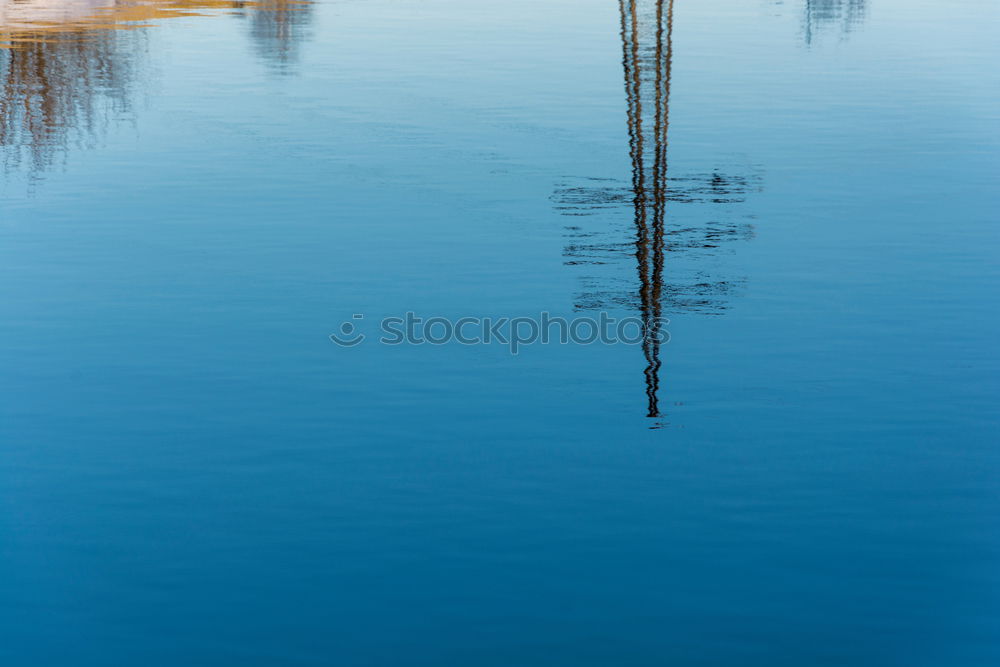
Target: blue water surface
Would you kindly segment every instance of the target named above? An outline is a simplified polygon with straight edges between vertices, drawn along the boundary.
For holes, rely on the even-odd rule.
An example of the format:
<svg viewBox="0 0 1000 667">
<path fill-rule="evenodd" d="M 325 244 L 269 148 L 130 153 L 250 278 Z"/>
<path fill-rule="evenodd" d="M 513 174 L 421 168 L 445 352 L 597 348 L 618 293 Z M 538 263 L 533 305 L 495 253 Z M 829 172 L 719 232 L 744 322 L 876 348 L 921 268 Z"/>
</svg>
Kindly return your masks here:
<svg viewBox="0 0 1000 667">
<path fill-rule="evenodd" d="M 999 314 L 1000 5 L 990 0 L 671 0 L 325 1 L 203 10 L 125 31 L 74 33 L 1 52 L 4 171 L 0 199 L 0 664 L 11 667 L 151 665 L 687 665 L 985 667 L 1000 664 Z M 653 309 L 668 320 L 669 341 L 655 350 L 627 344 L 469 345 L 381 345 L 378 320 L 411 312 L 427 317 L 642 317 Z M 369 337 L 356 347 L 338 347 L 328 337 L 348 320 Z M 643 274 L 640 217 L 662 242 Z"/>
</svg>

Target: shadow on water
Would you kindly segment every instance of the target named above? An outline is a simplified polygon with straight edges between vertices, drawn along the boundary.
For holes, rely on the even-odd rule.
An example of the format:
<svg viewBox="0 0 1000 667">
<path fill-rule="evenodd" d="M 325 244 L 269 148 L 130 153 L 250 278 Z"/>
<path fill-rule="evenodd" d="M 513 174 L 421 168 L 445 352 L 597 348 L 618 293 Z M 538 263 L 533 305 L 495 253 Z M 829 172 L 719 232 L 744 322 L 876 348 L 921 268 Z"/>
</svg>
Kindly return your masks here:
<svg viewBox="0 0 1000 667">
<path fill-rule="evenodd" d="M 135 93 L 143 79 L 142 64 L 147 51 L 144 31 L 154 20 L 224 11 L 250 17 L 250 36 L 261 54 L 287 72 L 295 60 L 298 42 L 304 37 L 311 15 L 311 3 L 303 0 L 263 0 L 256 2 L 225 0 L 151 0 L 143 2 L 124 2 L 120 0 L 24 0 L 16 2 L 0 2 L 0 139 L 6 173 L 22 169 L 34 180 L 65 157 L 71 149 L 95 147 L 113 122 L 132 119 Z"/>
<path fill-rule="evenodd" d="M 580 223 L 566 226 L 565 265 L 585 267 L 584 288 L 574 303 L 578 310 L 624 307 L 638 309 L 647 335 L 643 348 L 647 417 L 662 418 L 659 405 L 661 328 L 665 315 L 682 311 L 718 314 L 727 309 L 727 300 L 739 287 L 741 280 L 721 277 L 712 262 L 726 242 L 753 238 L 752 224 L 731 221 L 748 192 L 760 186 L 757 174 L 738 174 L 722 168 L 703 173 L 668 175 L 668 132 L 673 40 L 673 0 L 620 0 L 620 12 L 629 153 L 632 166 L 630 184 L 611 179 L 586 179 L 581 183 L 559 185 L 553 197 L 556 209 L 564 215 L 578 218 Z M 671 206 L 694 204 L 700 218 L 692 222 L 690 215 L 676 216 Z M 636 273 L 630 277 L 617 270 L 630 255 L 634 259 Z M 585 222 L 592 217 L 600 221 L 600 227 L 590 228 Z"/>
</svg>

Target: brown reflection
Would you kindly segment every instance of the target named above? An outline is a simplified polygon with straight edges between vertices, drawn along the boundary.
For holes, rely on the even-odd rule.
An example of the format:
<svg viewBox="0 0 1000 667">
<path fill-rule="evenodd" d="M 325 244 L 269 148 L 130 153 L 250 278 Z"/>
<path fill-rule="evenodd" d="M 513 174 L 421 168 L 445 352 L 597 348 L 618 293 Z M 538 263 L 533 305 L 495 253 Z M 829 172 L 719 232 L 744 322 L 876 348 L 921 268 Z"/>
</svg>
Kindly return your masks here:
<svg viewBox="0 0 1000 667">
<path fill-rule="evenodd" d="M 688 311 L 718 313 L 726 309 L 726 297 L 738 287 L 739 280 L 713 278 L 716 272 L 709 261 L 725 241 L 753 237 L 752 225 L 719 221 L 733 214 L 728 207 L 741 202 L 758 181 L 755 177 L 729 175 L 724 170 L 668 177 L 668 138 L 671 73 L 673 53 L 673 0 L 620 0 L 620 30 L 622 42 L 630 159 L 632 164 L 630 187 L 611 180 L 588 179 L 582 184 L 566 184 L 556 189 L 554 206 L 564 215 L 580 218 L 580 223 L 566 227 L 569 240 L 564 252 L 567 265 L 588 267 L 590 273 L 583 277 L 585 288 L 576 300 L 577 309 L 600 309 L 618 306 L 637 307 L 647 334 L 643 349 L 647 417 L 662 417 L 659 405 L 661 328 L 664 312 Z M 713 220 L 692 222 L 689 216 L 667 215 L 668 204 L 699 203 L 698 212 L 713 215 Z M 614 274 L 613 267 L 626 255 L 634 256 L 638 281 Z M 631 235 L 614 215 L 627 207 Z M 591 231 L 583 224 L 589 216 L 598 216 L 603 227 Z M 676 261 L 683 256 L 691 260 L 686 270 Z M 665 276 L 669 258 L 670 277 Z"/>
<path fill-rule="evenodd" d="M 133 0 L 0 0 L 0 145 L 6 170 L 24 167 L 33 177 L 48 169 L 72 148 L 94 146 L 110 123 L 130 117 L 146 46 L 141 28 L 148 27 L 153 20 L 228 10 L 251 16 L 251 35 L 261 52 L 283 63 L 291 62 L 309 16 L 310 2 L 299 0 Z"/>
<path fill-rule="evenodd" d="M 7 169 L 25 165 L 30 173 L 37 173 L 47 168 L 72 145 L 93 145 L 111 117 L 128 115 L 131 107 L 131 91 L 141 45 L 136 35 L 119 35 L 105 31 L 86 40 L 71 32 L 56 31 L 41 40 L 22 41 L 16 48 L 0 51 L 0 143 L 4 148 L 4 162 Z"/>
</svg>

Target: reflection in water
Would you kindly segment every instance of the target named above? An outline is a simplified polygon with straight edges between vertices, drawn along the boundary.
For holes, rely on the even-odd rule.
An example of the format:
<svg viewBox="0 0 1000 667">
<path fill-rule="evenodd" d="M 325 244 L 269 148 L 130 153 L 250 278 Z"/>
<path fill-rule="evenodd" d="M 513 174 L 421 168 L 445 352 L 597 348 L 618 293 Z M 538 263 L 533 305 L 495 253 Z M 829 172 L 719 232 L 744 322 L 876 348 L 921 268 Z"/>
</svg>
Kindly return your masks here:
<svg viewBox="0 0 1000 667">
<path fill-rule="evenodd" d="M 141 36 L 137 33 L 102 32 L 87 39 L 74 32 L 55 32 L 42 41 L 24 41 L 15 48 L 0 51 L 0 144 L 4 149 L 4 163 L 8 170 L 25 164 L 30 173 L 37 173 L 51 166 L 57 156 L 64 153 L 73 143 L 91 146 L 110 120 L 128 113 L 131 105 L 131 90 L 142 49 Z"/>
<path fill-rule="evenodd" d="M 253 6 L 249 15 L 251 36 L 261 55 L 276 66 L 282 71 L 288 71 L 289 66 L 295 63 L 298 57 L 298 47 L 307 36 L 312 14 L 312 3 L 300 0 L 263 0 Z"/>
<path fill-rule="evenodd" d="M 839 29 L 841 35 L 846 35 L 865 19 L 867 11 L 867 0 L 805 0 L 805 6 L 803 24 L 804 35 L 807 44 L 811 44 L 817 33 L 828 28 Z"/>
<path fill-rule="evenodd" d="M 206 10 L 240 10 L 250 14 L 252 37 L 264 55 L 285 66 L 294 61 L 297 43 L 302 37 L 311 15 L 308 0 L 267 0 L 248 2 L 237 0 L 0 0 L 0 78 L 3 88 L 0 100 L 0 144 L 6 171 L 22 167 L 35 177 L 75 146 L 94 146 L 111 121 L 129 117 L 145 47 L 142 30 L 151 20 L 194 15 Z"/>
<path fill-rule="evenodd" d="M 18 31 L 73 25 L 91 20 L 102 12 L 115 6 L 114 0 L 14 0 L 0 3 L 0 37 L 7 38 L 16 37 Z"/>
<path fill-rule="evenodd" d="M 207 10 L 229 10 L 239 7 L 256 5 L 256 2 L 242 2 L 238 0 L 0 0 L 0 45 L 6 48 L 25 42 L 44 41 L 55 33 L 74 33 L 81 36 L 103 30 L 129 30 L 146 25 L 152 20 L 184 16 L 196 16 Z"/>
<path fill-rule="evenodd" d="M 713 278 L 707 262 L 726 240 L 752 238 L 753 226 L 715 220 L 693 224 L 667 223 L 667 203 L 697 203 L 699 212 L 726 215 L 729 205 L 741 203 L 758 180 L 751 176 L 732 176 L 721 171 L 668 178 L 667 160 L 673 19 L 673 0 L 620 0 L 621 33 L 627 108 L 627 123 L 632 173 L 630 186 L 607 180 L 588 179 L 585 185 L 562 185 L 554 195 L 557 211 L 575 217 L 600 216 L 601 222 L 614 224 L 613 212 L 629 210 L 631 233 L 622 227 L 589 231 L 579 224 L 566 227 L 570 241 L 565 248 L 566 264 L 587 266 L 592 273 L 584 278 L 586 289 L 577 299 L 576 308 L 593 309 L 625 305 L 639 310 L 647 335 L 644 346 L 647 417 L 659 417 L 660 330 L 665 305 L 669 313 L 681 310 L 716 313 L 726 309 L 726 298 L 738 285 L 738 280 Z M 634 279 L 599 271 L 630 254 L 635 258 L 639 283 L 636 291 Z M 688 255 L 695 267 L 685 273 L 675 260 Z M 670 261 L 670 280 L 664 275 Z"/>
</svg>

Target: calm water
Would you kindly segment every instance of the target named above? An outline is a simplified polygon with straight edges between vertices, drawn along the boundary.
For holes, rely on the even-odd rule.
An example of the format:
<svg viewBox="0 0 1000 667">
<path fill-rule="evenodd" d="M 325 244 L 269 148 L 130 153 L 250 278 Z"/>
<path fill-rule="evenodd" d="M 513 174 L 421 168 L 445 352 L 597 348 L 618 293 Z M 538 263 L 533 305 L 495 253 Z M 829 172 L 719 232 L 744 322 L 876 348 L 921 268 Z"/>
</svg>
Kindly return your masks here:
<svg viewBox="0 0 1000 667">
<path fill-rule="evenodd" d="M 1000 663 L 999 313 L 1000 6 L 992 0 L 664 0 L 510 0 L 500 3 L 417 0 L 78 2 L 5 3 L 0 54 L 0 369 L 0 662 L 4 665 L 755 665 L 992 666 Z M 666 345 L 530 345 L 513 357 L 503 345 L 334 345 L 327 336 L 358 313 L 361 331 L 409 310 L 428 317 L 563 315 L 668 318 Z"/>
</svg>

